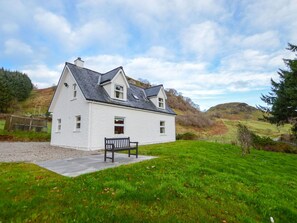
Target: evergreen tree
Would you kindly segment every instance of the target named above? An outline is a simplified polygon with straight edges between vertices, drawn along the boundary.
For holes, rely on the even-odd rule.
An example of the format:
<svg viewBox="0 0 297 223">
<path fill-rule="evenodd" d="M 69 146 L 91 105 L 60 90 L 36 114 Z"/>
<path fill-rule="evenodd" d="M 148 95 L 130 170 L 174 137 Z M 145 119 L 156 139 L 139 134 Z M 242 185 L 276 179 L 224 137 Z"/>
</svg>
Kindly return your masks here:
<svg viewBox="0 0 297 223">
<path fill-rule="evenodd" d="M 265 107 L 259 106 L 262 110 L 270 114 L 264 117 L 271 122 L 276 124 L 281 125 L 285 123 L 290 123 L 293 125 L 292 130 L 295 135 L 297 135 L 297 59 L 296 57 L 293 59 L 284 59 L 284 62 L 287 66 L 287 70 L 279 69 L 278 73 L 279 77 L 279 82 L 277 82 L 272 79 L 271 82 L 271 92 L 268 93 L 268 95 L 262 95 L 261 100 L 265 102 L 269 107 Z M 297 46 L 289 43 L 287 49 L 295 53 L 297 52 Z"/>
<path fill-rule="evenodd" d="M 7 112 L 10 106 L 13 101 L 15 102 L 22 101 L 29 97 L 30 93 L 33 88 L 33 86 L 30 79 L 27 75 L 17 71 L 13 72 L 2 68 L 0 70 L 0 112 Z"/>
<path fill-rule="evenodd" d="M 3 73 L 2 73 L 0 69 L 0 103 L 0 112 L 6 112 L 8 107 L 10 103 L 13 98 L 10 86 L 9 87 L 9 82 L 7 77 L 8 76 Z"/>
</svg>

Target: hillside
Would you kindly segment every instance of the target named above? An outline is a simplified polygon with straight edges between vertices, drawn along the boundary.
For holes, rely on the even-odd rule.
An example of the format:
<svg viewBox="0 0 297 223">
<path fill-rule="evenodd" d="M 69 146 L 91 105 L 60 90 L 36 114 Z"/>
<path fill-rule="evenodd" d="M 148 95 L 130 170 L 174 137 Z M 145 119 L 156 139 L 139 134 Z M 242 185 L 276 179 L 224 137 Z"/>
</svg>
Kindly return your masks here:
<svg viewBox="0 0 297 223">
<path fill-rule="evenodd" d="M 232 120 L 257 120 L 262 117 L 262 113 L 256 108 L 249 105 L 245 103 L 235 102 L 231 102 L 233 103 L 226 103 L 217 105 L 210 108 L 206 113 L 211 117 L 216 118 L 220 118 Z"/>
<path fill-rule="evenodd" d="M 50 88 L 40 89 L 33 89 L 28 99 L 23 102 L 19 104 L 18 112 L 15 113 L 20 113 L 34 115 L 43 115 L 47 113 L 48 109 L 54 93 L 55 91 L 55 87 L 48 87 Z"/>
</svg>

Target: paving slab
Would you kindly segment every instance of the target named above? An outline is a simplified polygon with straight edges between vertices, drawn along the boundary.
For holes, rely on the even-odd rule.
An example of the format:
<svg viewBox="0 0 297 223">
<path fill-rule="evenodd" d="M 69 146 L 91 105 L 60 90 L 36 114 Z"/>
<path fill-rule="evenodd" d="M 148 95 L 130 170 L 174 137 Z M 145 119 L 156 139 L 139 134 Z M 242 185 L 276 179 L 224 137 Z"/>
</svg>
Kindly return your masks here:
<svg viewBox="0 0 297 223">
<path fill-rule="evenodd" d="M 41 161 L 33 162 L 36 164 L 51 171 L 55 172 L 61 175 L 71 177 L 75 177 L 84 174 L 94 172 L 127 164 L 135 163 L 156 158 L 152 156 L 145 156 L 139 155 L 137 159 L 135 156 L 128 157 L 128 155 L 126 154 L 115 153 L 115 162 L 113 163 L 109 159 L 104 163 L 104 154 L 95 155 L 91 155 L 77 158 L 71 158 L 56 160 Z"/>
</svg>

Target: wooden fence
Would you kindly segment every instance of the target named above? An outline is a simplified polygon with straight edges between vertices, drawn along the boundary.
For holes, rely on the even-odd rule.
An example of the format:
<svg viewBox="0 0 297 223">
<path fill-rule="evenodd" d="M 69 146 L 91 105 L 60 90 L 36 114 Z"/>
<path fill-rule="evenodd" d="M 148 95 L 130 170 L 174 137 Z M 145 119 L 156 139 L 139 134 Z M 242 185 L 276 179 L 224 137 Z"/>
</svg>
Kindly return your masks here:
<svg viewBox="0 0 297 223">
<path fill-rule="evenodd" d="M 47 120 L 43 119 L 39 119 L 28 117 L 19 116 L 13 115 L 9 115 L 11 116 L 7 116 L 4 129 L 8 131 L 19 131 L 17 130 L 24 131 L 28 131 L 43 132 L 47 132 Z"/>
</svg>

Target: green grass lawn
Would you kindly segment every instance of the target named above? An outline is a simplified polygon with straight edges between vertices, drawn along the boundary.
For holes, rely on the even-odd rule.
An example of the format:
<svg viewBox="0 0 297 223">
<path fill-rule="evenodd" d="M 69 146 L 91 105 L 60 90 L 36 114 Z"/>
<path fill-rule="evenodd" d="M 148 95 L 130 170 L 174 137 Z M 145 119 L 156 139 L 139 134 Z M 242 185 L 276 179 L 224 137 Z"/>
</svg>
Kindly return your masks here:
<svg viewBox="0 0 297 223">
<path fill-rule="evenodd" d="M 158 156 L 159 158 L 135 164 L 128 165 L 71 178 L 61 176 L 29 163 L 0 163 L 0 222 L 225 222 L 270 222 L 269 218 L 272 216 L 276 222 L 296 222 L 297 216 L 297 159 L 296 155 L 253 150 L 251 155 L 242 157 L 240 148 L 231 145 L 194 141 L 180 141 L 172 143 L 144 146 L 140 146 L 140 154 Z"/>
</svg>

